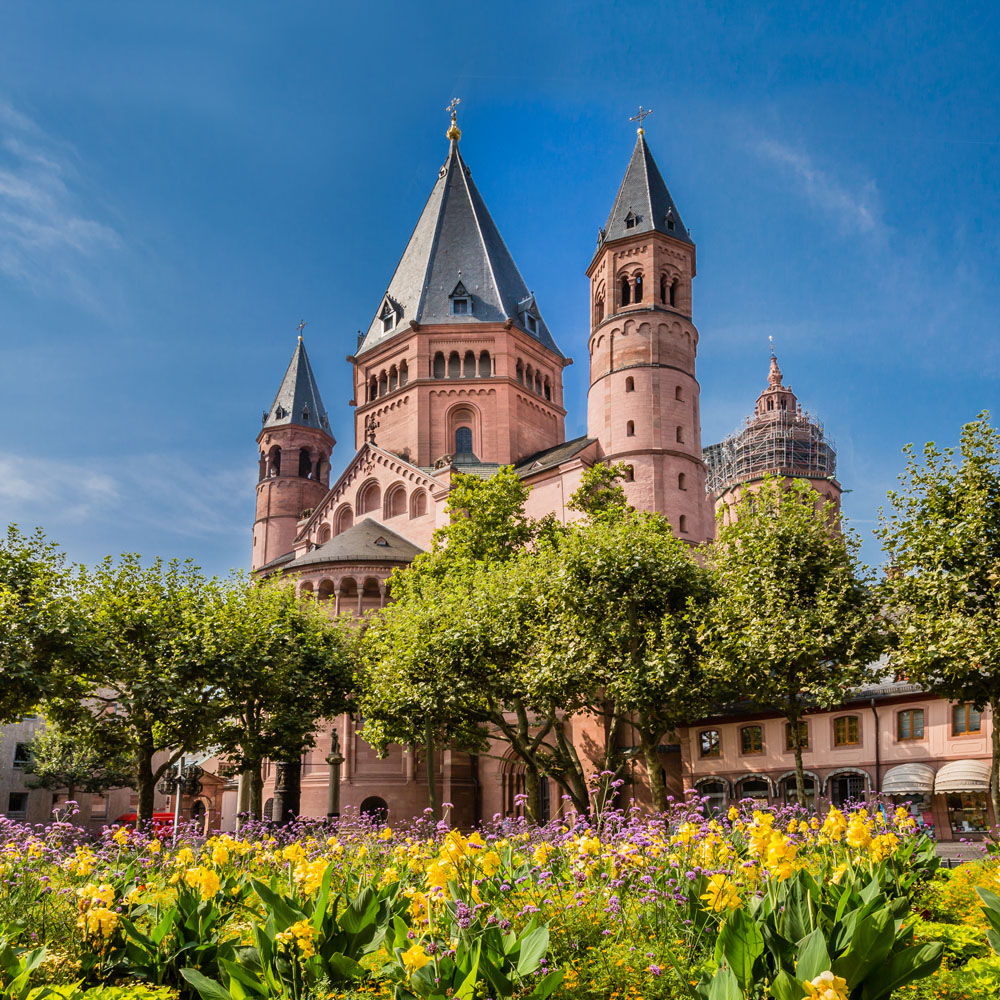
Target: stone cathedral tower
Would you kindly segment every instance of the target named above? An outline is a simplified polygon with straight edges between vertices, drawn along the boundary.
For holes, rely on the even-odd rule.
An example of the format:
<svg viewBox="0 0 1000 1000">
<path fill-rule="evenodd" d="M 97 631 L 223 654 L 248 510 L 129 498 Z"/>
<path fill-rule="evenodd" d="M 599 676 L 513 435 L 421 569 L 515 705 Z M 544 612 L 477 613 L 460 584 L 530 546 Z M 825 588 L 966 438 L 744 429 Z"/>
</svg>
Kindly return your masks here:
<svg viewBox="0 0 1000 1000">
<path fill-rule="evenodd" d="M 692 321 L 692 284 L 696 271 L 695 248 L 652 156 L 640 126 L 632 156 L 605 227 L 600 232 L 597 250 L 589 268 L 591 314 L 588 431 L 599 442 L 601 458 L 611 463 L 624 463 L 629 471 L 625 488 L 630 501 L 637 509 L 657 511 L 667 516 L 679 537 L 696 544 L 714 535 L 712 512 L 705 496 L 705 470 L 702 458 L 698 383 L 694 374 L 699 333 Z"/>
</svg>

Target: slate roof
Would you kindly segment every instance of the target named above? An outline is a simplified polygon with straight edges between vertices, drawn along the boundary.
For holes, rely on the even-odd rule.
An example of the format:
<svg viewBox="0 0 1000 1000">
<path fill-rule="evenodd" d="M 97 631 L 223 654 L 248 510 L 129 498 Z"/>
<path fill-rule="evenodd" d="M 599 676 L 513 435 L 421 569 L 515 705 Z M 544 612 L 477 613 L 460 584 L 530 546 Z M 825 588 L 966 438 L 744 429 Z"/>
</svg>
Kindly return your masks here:
<svg viewBox="0 0 1000 1000">
<path fill-rule="evenodd" d="M 650 151 L 643 134 L 639 134 L 627 169 L 599 243 L 656 231 L 686 242 L 692 242 Z M 634 225 L 629 229 L 626 224 L 630 213 L 634 218 Z M 673 221 L 673 229 L 668 225 Z"/>
<path fill-rule="evenodd" d="M 424 324 L 498 323 L 512 318 L 515 325 L 553 352 L 561 356 L 541 315 L 460 154 L 457 141 L 452 141 L 449 154 L 395 271 L 388 288 L 356 353 L 357 357 L 392 337 L 412 321 Z M 466 294 L 471 298 L 472 314 L 452 315 L 452 296 Z M 395 326 L 385 331 L 383 321 L 387 305 L 395 314 Z M 535 330 L 530 330 L 526 316 L 529 311 L 535 318 Z"/>
<path fill-rule="evenodd" d="M 332 437 L 329 420 L 302 340 L 301 335 L 275 398 L 270 408 L 263 416 L 263 427 L 268 428 L 293 425 L 310 427 L 321 430 Z"/>
<path fill-rule="evenodd" d="M 298 569 L 320 563 L 342 562 L 347 563 L 367 562 L 408 564 L 424 550 L 372 518 L 366 518 L 318 547 L 285 565 L 283 570 L 294 573 Z"/>
<path fill-rule="evenodd" d="M 549 468 L 562 464 L 597 440 L 584 435 L 572 440 L 534 454 L 524 459 L 515 466 L 515 472 L 520 476 L 528 476 Z"/>
</svg>

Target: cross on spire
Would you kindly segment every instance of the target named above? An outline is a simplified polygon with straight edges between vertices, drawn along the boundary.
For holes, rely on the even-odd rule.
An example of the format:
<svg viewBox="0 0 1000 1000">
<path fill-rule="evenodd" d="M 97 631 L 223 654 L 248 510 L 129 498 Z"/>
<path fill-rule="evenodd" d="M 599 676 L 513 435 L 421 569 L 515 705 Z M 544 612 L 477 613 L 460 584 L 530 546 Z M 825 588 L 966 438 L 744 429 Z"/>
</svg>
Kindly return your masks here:
<svg viewBox="0 0 1000 1000">
<path fill-rule="evenodd" d="M 300 322 L 297 327 L 298 334 L 298 338 L 300 341 L 303 339 L 302 334 L 303 329 L 307 325 L 307 321 L 300 319 Z"/>
<path fill-rule="evenodd" d="M 650 114 L 653 113 L 651 109 L 644 109 L 642 105 L 640 105 L 637 115 L 629 118 L 631 122 L 637 121 L 639 124 L 637 132 L 640 136 L 644 134 L 643 120 Z"/>
<path fill-rule="evenodd" d="M 453 141 L 458 141 L 461 137 L 461 131 L 457 125 L 457 107 L 462 102 L 460 98 L 454 97 L 445 110 L 451 114 L 451 124 L 446 134 L 447 138 Z"/>
</svg>

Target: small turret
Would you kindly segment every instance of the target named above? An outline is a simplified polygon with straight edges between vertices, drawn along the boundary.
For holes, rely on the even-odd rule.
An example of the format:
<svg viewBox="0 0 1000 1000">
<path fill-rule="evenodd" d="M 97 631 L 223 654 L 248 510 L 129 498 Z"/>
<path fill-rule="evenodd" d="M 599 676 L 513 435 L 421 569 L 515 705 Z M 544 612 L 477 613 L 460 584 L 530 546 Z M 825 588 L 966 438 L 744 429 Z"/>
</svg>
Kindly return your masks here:
<svg viewBox="0 0 1000 1000">
<path fill-rule="evenodd" d="M 327 493 L 332 450 L 335 442 L 301 335 L 271 407 L 263 413 L 263 427 L 257 439 L 259 450 L 259 469 L 251 567 L 254 572 L 279 557 L 292 552 L 298 523 L 303 514 L 316 506 Z"/>
</svg>

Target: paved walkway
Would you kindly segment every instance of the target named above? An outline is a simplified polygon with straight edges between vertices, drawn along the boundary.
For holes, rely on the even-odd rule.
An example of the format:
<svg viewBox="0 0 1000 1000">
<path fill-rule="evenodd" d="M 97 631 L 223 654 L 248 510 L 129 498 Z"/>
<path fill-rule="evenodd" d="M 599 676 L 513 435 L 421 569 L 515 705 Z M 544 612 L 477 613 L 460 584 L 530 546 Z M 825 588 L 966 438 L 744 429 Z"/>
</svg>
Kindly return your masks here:
<svg viewBox="0 0 1000 1000">
<path fill-rule="evenodd" d="M 978 860 L 985 856 L 980 843 L 962 843 L 958 841 L 936 842 L 937 855 L 951 867 L 953 867 L 962 862 Z"/>
</svg>

